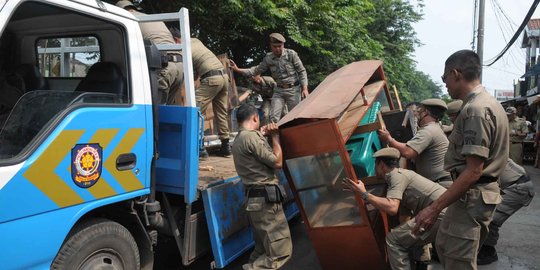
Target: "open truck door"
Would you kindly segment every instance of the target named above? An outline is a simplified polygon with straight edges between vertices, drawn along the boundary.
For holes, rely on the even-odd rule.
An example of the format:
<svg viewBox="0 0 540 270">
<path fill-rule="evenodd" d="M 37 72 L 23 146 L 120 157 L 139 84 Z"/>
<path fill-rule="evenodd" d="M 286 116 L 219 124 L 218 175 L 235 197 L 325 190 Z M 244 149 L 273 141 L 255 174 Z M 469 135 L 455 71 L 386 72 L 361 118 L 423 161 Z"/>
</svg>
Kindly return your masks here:
<svg viewBox="0 0 540 270">
<path fill-rule="evenodd" d="M 284 170 L 295 197 L 308 232 L 323 269 L 384 269 L 388 267 L 385 245 L 385 237 L 389 228 L 387 215 L 369 205 L 349 191 L 343 189 L 341 181 L 344 177 L 363 179 L 371 193 L 383 196 L 387 185 L 383 181 L 375 179 L 375 164 L 372 154 L 382 147 L 376 131 L 384 125 L 380 112 L 393 110 L 394 106 L 385 78 L 381 61 L 361 61 L 349 64 L 328 76 L 310 95 L 279 122 L 281 142 L 285 161 Z"/>
</svg>

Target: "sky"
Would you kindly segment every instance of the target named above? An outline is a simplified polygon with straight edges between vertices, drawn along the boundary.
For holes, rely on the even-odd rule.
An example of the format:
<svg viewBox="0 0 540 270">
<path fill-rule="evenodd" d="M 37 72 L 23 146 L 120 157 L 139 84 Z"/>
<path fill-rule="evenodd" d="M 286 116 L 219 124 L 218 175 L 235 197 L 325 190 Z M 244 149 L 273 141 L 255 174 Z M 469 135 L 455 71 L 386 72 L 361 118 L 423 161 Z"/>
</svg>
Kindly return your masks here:
<svg viewBox="0 0 540 270">
<path fill-rule="evenodd" d="M 423 10 L 424 16 L 423 20 L 413 25 L 422 45 L 415 50 L 414 58 L 417 62 L 417 69 L 431 76 L 434 81 L 440 83 L 446 94 L 446 89 L 440 78 L 443 72 L 445 59 L 456 51 L 463 49 L 470 49 L 473 38 L 473 20 L 474 0 L 458 0 L 446 1 L 424 0 L 425 6 Z M 533 1 L 529 0 L 485 0 L 484 63 L 498 54 L 507 44 L 525 17 Z M 495 90 L 513 90 L 513 85 L 525 72 L 525 50 L 521 48 L 522 34 L 515 43 L 503 57 L 491 67 L 484 67 L 482 84 L 491 92 Z M 533 18 L 540 18 L 540 5 L 532 17 Z M 496 4 L 507 15 L 508 21 L 502 14 Z"/>
</svg>

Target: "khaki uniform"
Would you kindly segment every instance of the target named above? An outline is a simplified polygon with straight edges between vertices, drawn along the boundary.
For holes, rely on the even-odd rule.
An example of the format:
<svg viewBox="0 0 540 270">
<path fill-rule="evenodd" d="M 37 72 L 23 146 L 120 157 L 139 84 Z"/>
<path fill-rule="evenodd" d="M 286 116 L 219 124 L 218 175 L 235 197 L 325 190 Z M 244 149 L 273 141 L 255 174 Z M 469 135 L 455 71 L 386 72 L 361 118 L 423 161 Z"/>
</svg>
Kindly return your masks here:
<svg viewBox="0 0 540 270">
<path fill-rule="evenodd" d="M 191 38 L 193 66 L 196 75 L 200 77 L 200 85 L 196 92 L 196 98 L 197 106 L 200 107 L 201 112 L 205 113 L 211 101 L 218 129 L 218 133 L 220 140 L 229 139 L 228 114 L 228 96 L 229 78 L 227 74 L 223 69 L 223 65 L 215 55 L 199 40 L 195 38 Z"/>
<path fill-rule="evenodd" d="M 183 67 L 181 66 L 181 62 L 169 62 L 167 66 L 161 69 L 157 74 L 159 95 L 160 104 L 176 104 L 176 94 L 182 85 L 183 83 Z M 149 39 L 155 44 L 175 44 L 174 38 L 169 30 L 163 22 L 145 22 L 139 24 L 144 39 Z M 130 12 L 136 15 L 143 15 L 145 14 L 134 10 Z M 175 55 L 179 55 L 179 52 L 168 52 L 168 54 Z"/>
<path fill-rule="evenodd" d="M 388 189 L 386 197 L 400 200 L 400 213 L 409 213 L 415 215 L 442 195 L 447 189 L 414 172 L 409 170 L 397 168 L 393 170 L 384 177 L 388 185 Z M 412 235 L 412 230 L 415 225 L 414 218 L 391 230 L 386 239 L 389 261 L 392 269 L 410 269 L 409 252 L 410 248 L 418 248 L 434 241 L 441 220 L 444 215 L 444 210 L 443 210 L 434 226 L 417 237 Z"/>
<path fill-rule="evenodd" d="M 261 125 L 265 125 L 270 122 L 271 108 L 271 102 L 274 91 L 277 84 L 273 78 L 268 76 L 262 76 L 261 84 L 253 83 L 252 88 L 253 92 L 260 94 L 263 100 L 261 107 L 261 109 L 263 112 L 264 116 L 261 120 Z"/>
<path fill-rule="evenodd" d="M 521 165 L 523 164 L 523 140 L 525 136 L 518 136 L 516 133 L 518 132 L 526 134 L 528 130 L 525 120 L 521 118 L 517 117 L 512 121 L 509 121 L 510 137 L 510 158 L 518 164 Z"/>
<path fill-rule="evenodd" d="M 260 74 L 270 70 L 272 78 L 276 81 L 277 85 L 272 98 L 272 104 L 271 121 L 278 123 L 277 122 L 281 119 L 285 104 L 290 112 L 300 101 L 301 97 L 301 90 L 300 86 L 307 86 L 308 83 L 306 70 L 296 52 L 293 50 L 285 48 L 281 56 L 280 57 L 276 56 L 271 52 L 266 55 L 258 66 L 241 71 L 244 76 L 252 76 Z"/>
<path fill-rule="evenodd" d="M 292 244 L 288 224 L 281 203 L 267 203 L 264 197 L 248 197 L 246 205 L 246 210 L 248 218 L 253 230 L 253 235 L 255 243 L 255 248 L 251 255 L 247 264 L 243 265 L 243 269 L 278 269 L 290 259 L 292 252 Z M 242 181 L 248 191 L 258 186 L 270 185 L 274 185 L 278 184 L 273 167 L 277 158 L 274 154 L 266 139 L 259 131 L 251 130 L 246 130 L 241 128 L 233 143 L 232 150 L 233 157 L 236 170 Z"/>
<path fill-rule="evenodd" d="M 450 173 L 444 170 L 444 156 L 448 148 L 448 140 L 439 123 L 435 122 L 431 122 L 419 129 L 414 137 L 405 144 L 419 154 L 415 160 L 416 170 L 417 173 L 435 182 L 440 183 L 445 182 L 441 184 L 447 188 L 451 183 Z"/>
<path fill-rule="evenodd" d="M 527 175 L 525 169 L 508 158 L 508 162 L 503 172 L 500 177 L 500 182 L 502 197 L 502 202 L 498 205 L 497 205 L 493 219 L 489 226 L 489 233 L 483 245 L 496 246 L 499 236 L 499 229 L 508 218 L 521 208 L 529 205 L 535 194 L 533 183 Z"/>
<path fill-rule="evenodd" d="M 449 138 L 449 147 L 445 157 L 445 169 L 456 175 L 465 170 L 467 156 L 474 155 L 484 159 L 483 175 L 461 198 L 449 206 L 439 228 L 437 236 L 436 247 L 441 263 L 445 269 L 477 269 L 476 262 L 479 246 L 486 238 L 489 224 L 496 206 L 501 200 L 499 186 L 496 181 L 503 171 L 506 165 L 508 157 L 508 123 L 504 109 L 480 84 L 470 94 L 465 100 L 461 111 L 454 124 L 454 129 Z"/>
</svg>

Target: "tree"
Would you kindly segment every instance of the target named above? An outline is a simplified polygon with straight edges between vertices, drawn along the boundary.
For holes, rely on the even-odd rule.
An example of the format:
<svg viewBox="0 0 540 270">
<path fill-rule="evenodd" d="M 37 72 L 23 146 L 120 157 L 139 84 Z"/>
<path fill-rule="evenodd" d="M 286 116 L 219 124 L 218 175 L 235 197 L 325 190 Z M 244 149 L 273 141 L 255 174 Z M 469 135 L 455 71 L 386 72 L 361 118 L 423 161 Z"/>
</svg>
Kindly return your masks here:
<svg viewBox="0 0 540 270">
<path fill-rule="evenodd" d="M 371 59 L 383 59 L 388 82 L 396 85 L 405 101 L 427 98 L 440 95 L 440 89 L 435 89 L 437 85 L 426 75 L 417 71 L 412 55 L 416 46 L 420 45 L 413 28 L 412 24 L 421 19 L 423 5 L 421 0 L 414 4 L 404 0 L 237 0 L 222 1 L 208 0 L 191 1 L 183 0 L 156 1 L 142 0 L 141 5 L 147 13 L 178 11 L 181 6 L 189 9 L 192 32 L 217 54 L 227 52 L 239 66 L 246 67 L 258 63 L 268 51 L 268 35 L 273 32 L 282 32 L 287 39 L 286 47 L 297 51 L 307 70 L 311 91 L 315 88 L 327 75 L 350 62 Z"/>
</svg>

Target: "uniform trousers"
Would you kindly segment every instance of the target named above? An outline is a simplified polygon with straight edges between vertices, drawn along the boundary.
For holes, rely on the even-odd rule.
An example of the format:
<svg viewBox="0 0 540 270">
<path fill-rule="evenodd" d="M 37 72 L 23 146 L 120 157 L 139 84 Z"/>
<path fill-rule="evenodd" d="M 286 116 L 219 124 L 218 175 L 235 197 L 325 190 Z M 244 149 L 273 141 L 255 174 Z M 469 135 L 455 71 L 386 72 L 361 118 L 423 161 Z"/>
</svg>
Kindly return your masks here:
<svg viewBox="0 0 540 270">
<path fill-rule="evenodd" d="M 271 121 L 276 123 L 283 117 L 282 113 L 286 104 L 288 111 L 290 111 L 299 103 L 301 99 L 301 95 L 300 86 L 294 86 L 290 88 L 285 89 L 278 87 L 274 88 L 274 93 L 272 97 L 271 112 Z"/>
<path fill-rule="evenodd" d="M 496 208 L 492 221 L 489 226 L 489 233 L 483 245 L 496 246 L 499 236 L 499 230 L 503 223 L 512 215 L 521 208 L 529 205 L 535 194 L 533 183 L 529 180 L 528 182 L 511 185 L 503 190 L 502 201 Z"/>
<path fill-rule="evenodd" d="M 292 252 L 292 243 L 288 224 L 281 203 L 267 203 L 264 197 L 253 197 L 248 199 L 246 206 L 247 213 L 249 222 L 252 227 L 255 244 L 254 250 L 251 254 L 248 263 L 243 265 L 243 270 L 268 269 L 278 269 L 286 263 L 291 258 Z"/>
<path fill-rule="evenodd" d="M 224 74 L 222 75 L 217 75 L 208 77 L 201 80 L 199 88 L 196 91 L 196 102 L 202 113 L 205 113 L 211 101 L 212 104 L 214 116 L 218 130 L 219 140 L 229 139 L 228 114 L 228 93 L 229 79 L 228 75 Z"/>
<path fill-rule="evenodd" d="M 444 269 L 457 269 L 461 270 L 472 269 L 477 269 L 477 256 L 479 248 L 486 238 L 488 233 L 488 226 L 491 221 L 496 206 L 501 200 L 499 192 L 499 186 L 497 182 L 485 184 L 478 184 L 474 185 L 459 199 L 448 207 L 445 215 L 440 225 L 436 238 L 435 246 L 441 263 Z"/>
<path fill-rule="evenodd" d="M 510 147 L 509 151 L 510 159 L 511 159 L 516 163 L 519 165 L 523 165 L 523 144 L 520 142 L 516 143 L 512 142 L 510 142 Z"/>
<path fill-rule="evenodd" d="M 440 224 L 442 219 L 445 214 L 443 210 L 439 216 L 439 217 L 433 227 L 418 236 L 412 235 L 412 230 L 416 224 L 415 220 L 411 219 L 404 223 L 396 227 L 387 235 L 386 240 L 389 261 L 390 265 L 393 270 L 400 269 L 411 269 L 409 254 L 412 248 L 417 248 L 423 251 L 423 246 L 434 241 Z"/>
<path fill-rule="evenodd" d="M 176 94 L 183 83 L 183 68 L 179 68 L 179 63 L 180 65 L 183 63 L 168 62 L 168 65 L 160 70 L 157 75 L 159 100 L 160 104 L 176 104 Z"/>
</svg>

